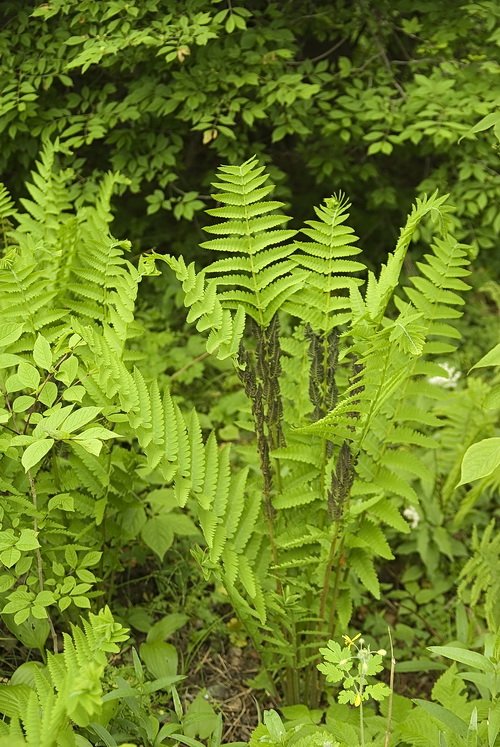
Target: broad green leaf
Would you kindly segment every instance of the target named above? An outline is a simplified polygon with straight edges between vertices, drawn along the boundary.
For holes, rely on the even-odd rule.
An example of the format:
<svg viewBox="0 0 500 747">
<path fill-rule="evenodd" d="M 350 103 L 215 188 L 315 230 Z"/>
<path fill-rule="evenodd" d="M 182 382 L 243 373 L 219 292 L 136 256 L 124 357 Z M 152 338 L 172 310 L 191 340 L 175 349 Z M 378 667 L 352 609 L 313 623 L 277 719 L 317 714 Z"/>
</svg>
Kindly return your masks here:
<svg viewBox="0 0 500 747">
<path fill-rule="evenodd" d="M 466 723 L 456 715 L 447 709 L 435 703 L 418 699 L 413 699 L 413 702 L 424 709 L 428 713 L 453 731 L 454 734 L 466 738 L 468 730 Z"/>
<path fill-rule="evenodd" d="M 184 722 L 184 732 L 187 736 L 196 737 L 205 740 L 211 735 L 217 723 L 217 716 L 212 705 L 207 700 L 203 691 L 200 691 L 188 707 Z"/>
<path fill-rule="evenodd" d="M 5 567 L 9 568 L 16 564 L 21 557 L 21 552 L 14 547 L 10 547 L 3 550 L 0 554 L 0 561 Z"/>
<path fill-rule="evenodd" d="M 99 456 L 103 446 L 103 442 L 97 439 L 87 439 L 79 438 L 75 439 L 75 443 L 82 447 L 84 450 L 95 456 Z"/>
<path fill-rule="evenodd" d="M 54 443 L 54 439 L 50 438 L 46 439 L 40 439 L 33 443 L 24 451 L 21 461 L 26 472 L 36 465 L 49 451 Z"/>
<path fill-rule="evenodd" d="M 27 410 L 33 405 L 36 400 L 33 396 L 27 395 L 21 395 L 16 398 L 13 403 L 12 408 L 14 412 L 19 413 L 25 412 Z"/>
<path fill-rule="evenodd" d="M 189 618 L 187 615 L 180 613 L 171 613 L 153 625 L 150 629 L 147 636 L 147 643 L 153 643 L 157 641 L 163 641 L 170 637 L 175 632 L 184 626 L 188 622 Z"/>
<path fill-rule="evenodd" d="M 462 464 L 461 479 L 456 487 L 490 475 L 500 466 L 500 437 L 493 437 L 481 441 L 469 447 L 464 456 Z"/>
<path fill-rule="evenodd" d="M 91 606 L 90 600 L 85 596 L 79 596 L 81 595 L 77 596 L 72 596 L 71 598 L 73 602 L 77 607 L 82 608 L 90 608 Z"/>
<path fill-rule="evenodd" d="M 158 556 L 160 560 L 163 560 L 165 554 L 172 544 L 174 537 L 174 532 L 171 525 L 169 515 L 164 516 L 156 516 L 149 519 L 142 528 L 141 532 L 141 536 L 144 541 L 153 551 Z"/>
<path fill-rule="evenodd" d="M 69 387 L 74 380 L 77 374 L 79 365 L 78 358 L 73 355 L 68 358 L 60 365 L 55 374 L 55 378 L 59 380 L 64 384 Z"/>
<path fill-rule="evenodd" d="M 13 586 L 16 581 L 16 576 L 12 575 L 8 573 L 0 573 L 0 593 L 4 592 L 8 590 Z"/>
<path fill-rule="evenodd" d="M 63 493 L 55 495 L 51 498 L 48 503 L 48 507 L 49 511 L 56 509 L 60 509 L 64 511 L 74 511 L 74 500 L 72 496 L 68 493 Z"/>
<path fill-rule="evenodd" d="M 500 343 L 499 343 L 481 358 L 471 369 L 472 370 L 476 368 L 492 366 L 500 366 Z"/>
<path fill-rule="evenodd" d="M 18 355 L 3 353 L 5 354 L 0 354 L 0 369 L 2 369 L 17 366 L 23 359 Z"/>
<path fill-rule="evenodd" d="M 35 367 L 23 360 L 18 367 L 17 375 L 20 382 L 23 386 L 31 390 L 35 390 L 38 386 L 40 382 L 40 373 Z"/>
<path fill-rule="evenodd" d="M 38 548 L 40 545 L 39 541 L 38 541 L 36 532 L 32 529 L 22 529 L 20 536 L 15 545 L 19 550 L 23 552 L 27 552 Z"/>
<path fill-rule="evenodd" d="M 38 593 L 34 601 L 35 604 L 41 606 L 45 607 L 54 604 L 56 600 L 53 593 L 47 590 L 45 590 Z"/>
<path fill-rule="evenodd" d="M 22 333 L 24 329 L 24 324 L 12 323 L 8 323 L 0 326 L 0 348 L 5 347 L 9 345 L 18 340 Z"/>
<path fill-rule="evenodd" d="M 60 427 L 66 432 L 70 433 L 82 427 L 95 418 L 100 414 L 102 408 L 91 406 L 76 409 L 69 414 L 67 418 L 61 423 Z M 92 439 L 92 436 L 88 437 Z"/>
<path fill-rule="evenodd" d="M 50 345 L 48 341 L 43 336 L 39 334 L 35 342 L 33 350 L 33 357 L 36 365 L 45 370 L 49 371 L 52 365 L 52 355 Z"/>
<path fill-rule="evenodd" d="M 495 668 L 493 663 L 482 654 L 464 649 L 447 646 L 432 646 L 427 648 L 434 653 L 475 668 L 485 672 L 495 673 Z"/>
<path fill-rule="evenodd" d="M 171 644 L 160 641 L 156 641 L 153 643 L 143 643 L 140 647 L 140 655 L 148 670 L 155 678 L 168 677 L 173 676 L 177 674 L 178 657 L 175 647 Z"/>
<path fill-rule="evenodd" d="M 91 551 L 86 553 L 84 557 L 79 561 L 78 566 L 80 568 L 86 568 L 94 566 L 98 564 L 101 559 L 102 555 L 102 551 Z"/>
</svg>

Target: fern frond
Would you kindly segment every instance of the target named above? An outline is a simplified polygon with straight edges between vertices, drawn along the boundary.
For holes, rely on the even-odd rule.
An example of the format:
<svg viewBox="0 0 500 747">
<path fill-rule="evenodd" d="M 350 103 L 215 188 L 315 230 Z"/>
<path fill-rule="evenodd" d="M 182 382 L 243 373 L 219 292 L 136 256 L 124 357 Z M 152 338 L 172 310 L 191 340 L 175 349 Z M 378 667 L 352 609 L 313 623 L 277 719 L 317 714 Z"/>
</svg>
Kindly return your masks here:
<svg viewBox="0 0 500 747">
<path fill-rule="evenodd" d="M 4 184 L 0 181 L 0 221 L 4 221 L 11 217 L 15 215 L 15 205 L 7 189 Z"/>
<path fill-rule="evenodd" d="M 366 296 L 366 307 L 371 319 L 376 325 L 380 324 L 390 301 L 398 284 L 405 257 L 412 238 L 422 219 L 430 213 L 435 219 L 437 215 L 441 220 L 441 227 L 443 231 L 446 225 L 444 218 L 447 209 L 442 207 L 449 195 L 439 197 L 437 191 L 430 197 L 425 196 L 421 199 L 417 198 L 416 202 L 401 232 L 394 252 L 389 258 L 387 264 L 382 267 L 378 282 L 371 273 Z"/>
<path fill-rule="evenodd" d="M 223 309 L 216 292 L 216 285 L 214 281 L 205 282 L 205 272 L 196 274 L 194 262 L 187 266 L 182 257 L 178 259 L 165 255 L 159 255 L 153 254 L 154 259 L 161 259 L 174 271 L 185 293 L 184 305 L 191 307 L 188 317 L 188 321 L 196 321 L 196 326 L 199 331 L 210 330 L 206 344 L 208 353 L 216 353 L 219 359 L 236 356 L 245 325 L 245 314 L 243 308 L 238 309 L 234 317 L 228 309 Z"/>
<path fill-rule="evenodd" d="M 212 216 L 230 218 L 227 222 L 209 226 L 206 230 L 210 233 L 229 238 L 217 238 L 205 242 L 200 246 L 215 251 L 230 252 L 237 256 L 215 262 L 205 270 L 207 274 L 213 275 L 216 285 L 231 285 L 234 289 L 217 293 L 223 306 L 234 310 L 240 306 L 263 328 L 268 325 L 277 308 L 283 304 L 305 280 L 307 273 L 296 269 L 296 262 L 286 261 L 293 249 L 287 242 L 295 235 L 295 231 L 276 228 L 289 220 L 288 216 L 280 214 L 269 215 L 270 211 L 283 206 L 283 203 L 263 201 L 275 188 L 271 185 L 264 186 L 269 177 L 254 157 L 238 167 L 220 167 L 218 176 L 222 183 L 215 183 L 215 187 L 224 188 L 226 192 L 214 194 L 214 198 L 231 208 L 218 208 L 206 211 Z"/>
<path fill-rule="evenodd" d="M 292 257 L 298 266 L 310 272 L 304 288 L 299 289 L 284 305 L 285 310 L 311 324 L 314 329 L 319 329 L 327 334 L 336 326 L 346 321 L 346 314 L 336 314 L 340 310 L 347 311 L 350 306 L 349 290 L 353 286 L 362 284 L 363 280 L 351 277 L 350 273 L 357 273 L 365 270 L 365 266 L 359 262 L 345 258 L 359 254 L 361 250 L 353 245 L 357 238 L 350 227 L 343 225 L 349 216 L 350 204 L 343 194 L 325 200 L 323 206 L 314 208 L 319 220 L 305 222 L 308 227 L 301 230 L 312 242 L 295 242 L 295 249 Z"/>
</svg>

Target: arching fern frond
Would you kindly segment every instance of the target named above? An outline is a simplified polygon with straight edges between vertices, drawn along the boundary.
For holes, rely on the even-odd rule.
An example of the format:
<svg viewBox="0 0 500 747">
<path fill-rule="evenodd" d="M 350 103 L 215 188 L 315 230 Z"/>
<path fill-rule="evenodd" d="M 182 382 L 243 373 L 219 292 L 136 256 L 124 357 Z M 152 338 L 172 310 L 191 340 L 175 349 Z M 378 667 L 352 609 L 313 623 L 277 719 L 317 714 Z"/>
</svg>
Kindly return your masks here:
<svg viewBox="0 0 500 747">
<path fill-rule="evenodd" d="M 417 198 L 416 202 L 405 224 L 401 230 L 395 250 L 389 257 L 386 265 L 382 266 L 378 280 L 370 271 L 365 301 L 369 317 L 376 325 L 380 324 L 399 281 L 402 268 L 410 243 L 421 221 L 429 214 L 437 221 L 439 230 L 444 234 L 447 226 L 446 213 L 449 209 L 443 206 L 449 195 L 439 196 L 437 191 L 430 197 L 425 196 L 421 199 Z"/>
<path fill-rule="evenodd" d="M 208 353 L 215 353 L 220 360 L 237 355 L 238 350 L 245 323 L 245 314 L 241 305 L 234 316 L 229 309 L 224 308 L 216 291 L 216 284 L 213 279 L 207 283 L 204 272 L 197 273 L 193 262 L 187 265 L 182 257 L 177 259 L 168 255 L 153 254 L 153 258 L 163 260 L 175 273 L 177 278 L 181 283 L 185 294 L 184 303 L 190 310 L 187 318 L 188 322 L 196 322 L 196 328 L 200 331 L 209 331 L 206 345 Z"/>
</svg>

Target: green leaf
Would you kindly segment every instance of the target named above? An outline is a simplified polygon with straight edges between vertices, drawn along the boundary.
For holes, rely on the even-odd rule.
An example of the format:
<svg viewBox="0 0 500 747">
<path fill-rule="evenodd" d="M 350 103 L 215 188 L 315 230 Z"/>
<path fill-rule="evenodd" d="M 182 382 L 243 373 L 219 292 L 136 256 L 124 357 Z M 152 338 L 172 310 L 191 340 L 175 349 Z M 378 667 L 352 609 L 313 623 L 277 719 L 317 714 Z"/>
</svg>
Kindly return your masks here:
<svg viewBox="0 0 500 747">
<path fill-rule="evenodd" d="M 34 366 L 22 360 L 18 367 L 17 375 L 20 382 L 23 386 L 32 390 L 36 390 L 40 382 L 40 373 Z"/>
<path fill-rule="evenodd" d="M 488 114 L 484 117 L 471 128 L 463 137 L 481 132 L 486 130 L 492 127 L 494 127 L 500 123 L 500 111 L 495 111 Z"/>
<path fill-rule="evenodd" d="M 0 369 L 2 369 L 17 366 L 21 362 L 22 358 L 18 355 L 3 353 L 5 354 L 0 354 Z"/>
<path fill-rule="evenodd" d="M 53 593 L 47 590 L 45 590 L 38 593 L 34 601 L 34 604 L 44 607 L 54 604 L 56 600 Z"/>
<path fill-rule="evenodd" d="M 447 709 L 435 703 L 418 699 L 413 699 L 413 702 L 424 709 L 428 713 L 453 731 L 453 733 L 464 738 L 466 738 L 468 730 L 466 723 L 456 715 Z"/>
<path fill-rule="evenodd" d="M 12 575 L 8 573 L 0 573 L 0 594 L 8 590 L 13 586 L 16 581 L 16 576 Z"/>
<path fill-rule="evenodd" d="M 36 465 L 50 450 L 55 440 L 49 437 L 48 439 L 40 439 L 33 443 L 24 451 L 21 461 L 26 472 Z"/>
<path fill-rule="evenodd" d="M 83 567 L 86 568 L 91 567 L 96 565 L 100 562 L 102 555 L 102 551 L 90 551 L 82 558 L 78 564 L 79 569 Z"/>
<path fill-rule="evenodd" d="M 54 496 L 50 499 L 48 503 L 48 507 L 49 511 L 56 509 L 60 509 L 66 511 L 74 511 L 74 500 L 72 496 L 68 493 L 61 493 Z"/>
<path fill-rule="evenodd" d="M 21 557 L 21 553 L 17 548 L 11 547 L 4 550 L 0 553 L 0 561 L 5 567 L 9 568 L 16 564 Z"/>
<path fill-rule="evenodd" d="M 87 597 L 83 596 L 72 596 L 71 598 L 73 603 L 78 607 L 81 608 L 90 608 L 91 606 L 90 600 Z"/>
<path fill-rule="evenodd" d="M 168 677 L 173 676 L 177 674 L 178 656 L 175 647 L 171 644 L 160 641 L 156 641 L 153 643 L 143 643 L 140 647 L 140 655 L 148 670 L 155 678 Z"/>
<path fill-rule="evenodd" d="M 174 534 L 168 514 L 167 516 L 156 516 L 148 519 L 142 528 L 141 532 L 141 536 L 144 541 L 162 561 L 165 554 L 172 544 L 174 538 Z"/>
<path fill-rule="evenodd" d="M 488 747 L 494 747 L 498 734 L 500 731 L 500 703 L 497 702 L 489 711 L 488 716 Z"/>
<path fill-rule="evenodd" d="M 38 541 L 36 532 L 32 529 L 22 529 L 21 531 L 20 538 L 16 542 L 16 548 L 23 552 L 27 552 L 38 548 L 40 545 L 39 541 Z"/>
<path fill-rule="evenodd" d="M 12 323 L 8 323 L 0 326 L 0 348 L 6 347 L 19 339 L 24 329 L 24 324 Z"/>
<path fill-rule="evenodd" d="M 493 437 L 481 441 L 469 447 L 464 456 L 462 464 L 461 479 L 456 487 L 490 475 L 500 466 L 500 437 Z"/>
<path fill-rule="evenodd" d="M 66 419 L 62 422 L 60 427 L 66 432 L 70 433 L 82 427 L 92 420 L 94 420 L 101 412 L 101 408 L 90 406 L 86 407 L 80 408 L 70 413 Z M 89 439 L 93 437 L 89 435 Z"/>
<path fill-rule="evenodd" d="M 58 389 L 56 384 L 52 381 L 47 381 L 43 386 L 38 396 L 40 402 L 48 407 L 51 407 L 56 399 L 58 394 Z"/>
<path fill-rule="evenodd" d="M 39 334 L 35 342 L 33 350 L 33 357 L 36 365 L 45 370 L 49 371 L 52 365 L 52 355 L 50 345 L 48 341 L 43 336 Z"/>
<path fill-rule="evenodd" d="M 14 400 L 12 408 L 14 412 L 18 412 L 19 413 L 24 412 L 31 407 L 36 400 L 33 396 L 27 395 L 21 395 Z"/>
<path fill-rule="evenodd" d="M 453 660 L 478 669 L 484 672 L 496 673 L 495 667 L 491 661 L 482 654 L 465 649 L 461 649 L 456 647 L 442 646 L 432 646 L 427 648 L 434 653 L 449 658 Z"/>
<path fill-rule="evenodd" d="M 82 447 L 86 451 L 91 454 L 95 456 L 99 456 L 103 446 L 103 442 L 97 439 L 89 439 L 79 438 L 75 439 L 75 443 Z"/>
<path fill-rule="evenodd" d="M 170 637 L 175 632 L 184 626 L 188 621 L 190 616 L 180 613 L 171 613 L 153 625 L 149 630 L 147 637 L 147 643 L 154 643 L 157 641 L 163 641 Z"/>
<path fill-rule="evenodd" d="M 472 370 L 476 368 L 492 366 L 500 366 L 500 343 L 499 343 L 481 358 L 471 369 Z"/>
</svg>

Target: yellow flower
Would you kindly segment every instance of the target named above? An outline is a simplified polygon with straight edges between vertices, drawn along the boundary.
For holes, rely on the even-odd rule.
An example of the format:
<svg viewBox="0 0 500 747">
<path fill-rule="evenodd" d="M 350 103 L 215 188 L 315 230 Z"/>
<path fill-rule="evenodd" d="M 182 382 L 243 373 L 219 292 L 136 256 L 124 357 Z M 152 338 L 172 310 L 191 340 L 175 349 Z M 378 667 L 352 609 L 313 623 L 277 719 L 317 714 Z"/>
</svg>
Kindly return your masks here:
<svg viewBox="0 0 500 747">
<path fill-rule="evenodd" d="M 361 703 L 361 695 L 358 693 L 357 693 L 354 701 L 354 705 L 355 707 L 359 707 Z"/>
<path fill-rule="evenodd" d="M 342 636 L 344 640 L 345 644 L 348 647 L 349 651 L 351 647 L 357 639 L 361 637 L 361 633 L 358 633 L 358 634 L 354 636 L 355 637 L 351 639 L 348 635 L 344 635 Z"/>
</svg>

